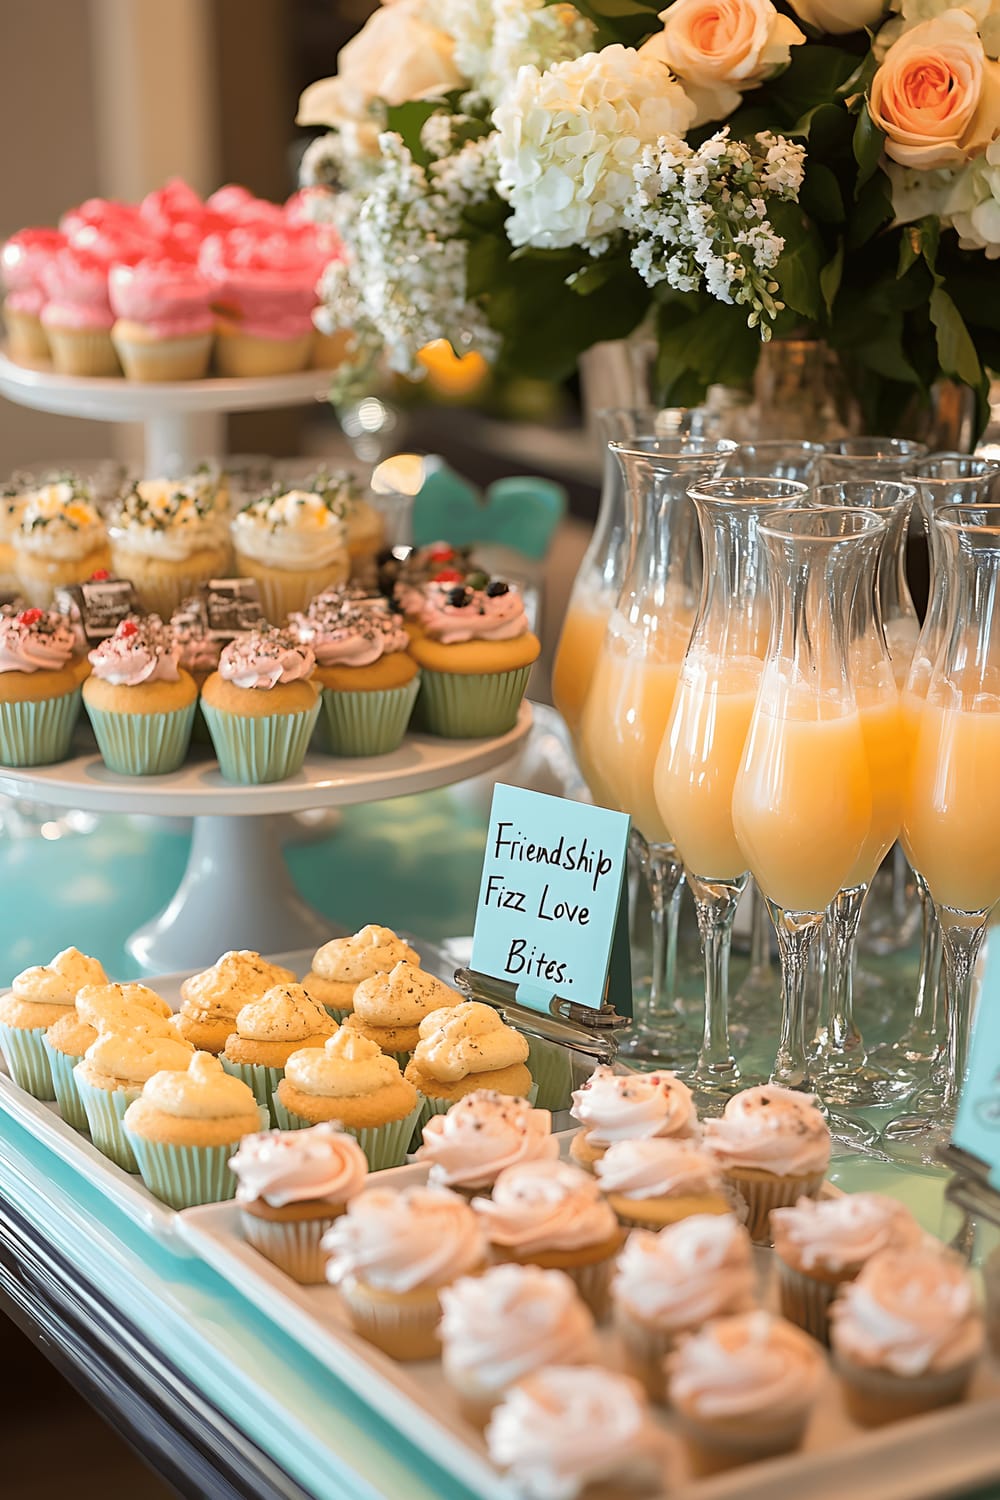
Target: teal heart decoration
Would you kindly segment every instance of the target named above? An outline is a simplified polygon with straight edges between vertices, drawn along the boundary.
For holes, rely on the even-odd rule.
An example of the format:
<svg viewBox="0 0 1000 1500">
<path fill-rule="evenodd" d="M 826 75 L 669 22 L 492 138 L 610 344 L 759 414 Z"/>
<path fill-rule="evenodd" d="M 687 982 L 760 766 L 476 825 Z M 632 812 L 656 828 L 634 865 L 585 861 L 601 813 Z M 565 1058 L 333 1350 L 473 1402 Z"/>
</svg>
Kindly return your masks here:
<svg viewBox="0 0 1000 1500">
<path fill-rule="evenodd" d="M 516 550 L 528 559 L 539 561 L 544 558 L 556 528 L 567 508 L 567 493 L 561 485 L 537 476 L 515 476 L 496 481 L 484 492 L 443 464 L 428 474 L 413 503 L 412 522 L 414 544 L 421 547 L 442 539 L 455 546 L 498 544 Z"/>
</svg>

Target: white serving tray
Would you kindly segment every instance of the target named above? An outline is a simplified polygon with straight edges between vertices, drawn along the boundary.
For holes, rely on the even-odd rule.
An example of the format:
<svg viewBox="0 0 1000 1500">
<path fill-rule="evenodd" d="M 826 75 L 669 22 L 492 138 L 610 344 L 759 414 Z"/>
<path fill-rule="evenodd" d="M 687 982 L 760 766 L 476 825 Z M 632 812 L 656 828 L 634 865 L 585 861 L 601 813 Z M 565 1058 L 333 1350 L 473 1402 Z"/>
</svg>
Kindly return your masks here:
<svg viewBox="0 0 1000 1500">
<path fill-rule="evenodd" d="M 978 1373 L 969 1399 L 958 1407 L 868 1433 L 857 1427 L 846 1415 L 834 1374 L 829 1372 L 801 1452 L 747 1466 L 710 1479 L 693 1479 L 668 1415 L 660 1417 L 671 1444 L 663 1494 L 673 1500 L 851 1500 L 941 1500 L 1000 1477 L 1000 1367 L 987 1360 Z M 237 1204 L 226 1203 L 187 1210 L 178 1216 L 177 1233 L 250 1302 L 299 1343 L 432 1459 L 484 1500 L 510 1500 L 512 1489 L 490 1462 L 483 1437 L 463 1420 L 437 1360 L 403 1364 L 393 1361 L 350 1331 L 335 1288 L 300 1286 L 244 1242 Z M 426 1181 L 426 1167 L 413 1165 L 380 1174 L 379 1185 L 411 1185 Z M 620 1364 L 615 1335 L 610 1331 L 601 1335 L 610 1368 Z M 769 1252 L 760 1252 L 766 1276 Z"/>
</svg>

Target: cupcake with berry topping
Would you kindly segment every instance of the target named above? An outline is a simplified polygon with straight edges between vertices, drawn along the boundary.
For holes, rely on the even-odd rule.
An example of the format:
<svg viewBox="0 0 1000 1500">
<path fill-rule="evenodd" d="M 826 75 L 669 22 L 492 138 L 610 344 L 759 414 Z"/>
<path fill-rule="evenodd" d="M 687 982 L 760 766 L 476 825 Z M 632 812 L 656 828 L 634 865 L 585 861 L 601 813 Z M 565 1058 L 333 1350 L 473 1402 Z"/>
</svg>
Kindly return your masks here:
<svg viewBox="0 0 1000 1500">
<path fill-rule="evenodd" d="M 0 255 L 0 274 L 5 292 L 3 311 L 10 357 L 16 362 L 29 364 L 47 360 L 50 354 L 49 341 L 41 320 L 41 314 L 47 297 L 43 277 L 45 268 L 52 257 L 67 244 L 66 237 L 61 231 L 44 227 L 23 229 L 6 240 Z"/>
<path fill-rule="evenodd" d="M 316 675 L 323 688 L 322 713 L 326 746 L 332 754 L 368 756 L 388 753 L 400 747 L 419 689 L 419 668 L 408 653 L 409 637 L 399 617 L 380 600 L 357 600 L 324 593 L 305 613 L 291 617 L 289 627 L 297 639 L 311 646 L 317 661 Z"/>
<path fill-rule="evenodd" d="M 476 738 L 502 735 L 514 727 L 532 665 L 541 651 L 539 640 L 529 629 L 521 595 L 504 581 L 492 579 L 479 589 L 466 584 L 436 583 L 427 587 L 417 629 L 409 650 L 422 671 L 421 689 L 415 712 L 418 723 L 430 733 L 450 738 Z"/>
<path fill-rule="evenodd" d="M 96 572 L 110 569 L 111 559 L 106 527 L 86 486 L 74 477 L 49 484 L 30 494 L 22 510 L 13 541 L 18 584 L 29 604 L 45 608 L 50 606 L 57 588 L 84 582 Z"/>
<path fill-rule="evenodd" d="M 217 670 L 206 681 L 201 695 L 202 708 L 224 778 L 246 785 L 277 781 L 300 772 L 320 709 L 320 689 L 314 678 L 314 657 L 311 648 L 301 645 L 287 632 L 273 629 L 247 632 L 224 647 Z"/>
<path fill-rule="evenodd" d="M 63 615 L 35 608 L 0 617 L 0 764 L 15 766 L 41 765 L 63 760 L 68 754 L 80 706 L 81 684 L 89 669 L 85 658 L 78 654 L 76 634 Z"/>
<path fill-rule="evenodd" d="M 224 574 L 230 556 L 225 524 L 215 505 L 210 487 L 197 487 L 164 479 L 138 481 L 120 496 L 108 521 L 112 566 L 117 573 L 131 581 L 142 608 L 168 619 L 184 597 L 198 586 Z"/>
<path fill-rule="evenodd" d="M 138 381 L 178 381 L 202 378 L 207 374 L 213 348 L 215 319 L 209 304 L 210 286 L 194 264 L 160 255 L 143 259 L 133 265 L 117 264 L 111 267 L 108 281 L 110 306 L 115 319 L 111 329 L 111 339 L 127 378 Z"/>
<path fill-rule="evenodd" d="M 346 544 L 346 528 L 338 507 L 321 495 L 304 490 L 293 490 L 280 494 L 268 494 L 245 505 L 231 521 L 237 574 L 256 580 L 266 616 L 277 624 L 293 613 L 305 611 L 314 595 L 346 581 L 351 567 Z"/>
<path fill-rule="evenodd" d="M 103 758 L 109 769 L 125 775 L 157 775 L 177 770 L 183 763 L 189 747 L 198 689 L 189 674 L 179 667 L 179 653 L 171 634 L 156 615 L 125 619 L 113 635 L 88 654 L 92 669 L 83 689 L 84 704 Z"/>
<path fill-rule="evenodd" d="M 599 1065 L 581 1087 L 573 1092 L 571 1114 L 583 1126 L 571 1141 L 570 1154 L 578 1165 L 592 1171 L 611 1146 L 622 1141 L 662 1137 L 695 1139 L 699 1133 L 698 1117 L 691 1091 L 676 1075 L 666 1071 L 651 1074 L 615 1072 L 612 1067 Z"/>
<path fill-rule="evenodd" d="M 704 1122 L 704 1145 L 718 1163 L 727 1184 L 738 1191 L 746 1201 L 749 1211 L 748 1229 L 756 1243 L 770 1243 L 770 1210 L 795 1204 L 802 1197 L 819 1197 L 830 1160 L 831 1140 L 828 1124 L 816 1106 L 814 1097 L 771 1084 L 744 1089 L 728 1101 L 721 1118 Z"/>
</svg>

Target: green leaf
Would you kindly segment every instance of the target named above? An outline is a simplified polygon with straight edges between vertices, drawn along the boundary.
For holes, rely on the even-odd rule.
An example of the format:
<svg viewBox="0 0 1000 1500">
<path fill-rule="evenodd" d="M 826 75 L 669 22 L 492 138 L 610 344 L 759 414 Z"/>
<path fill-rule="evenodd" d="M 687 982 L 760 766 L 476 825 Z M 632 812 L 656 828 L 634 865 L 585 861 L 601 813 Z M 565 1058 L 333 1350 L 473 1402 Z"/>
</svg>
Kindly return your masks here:
<svg viewBox="0 0 1000 1500">
<path fill-rule="evenodd" d="M 841 85 L 837 92 L 838 96 L 845 100 L 856 99 L 855 109 L 864 109 L 867 95 L 871 81 L 879 65 L 873 49 L 869 48 L 859 65 Z"/>
<path fill-rule="evenodd" d="M 974 388 L 979 387 L 983 380 L 983 372 L 975 344 L 962 317 L 950 295 L 938 284 L 930 297 L 930 316 L 936 332 L 938 359 L 943 372 Z"/>
<path fill-rule="evenodd" d="M 613 261 L 595 261 L 567 277 L 567 284 L 577 295 L 586 297 L 605 287 L 619 271 L 619 266 Z"/>
<path fill-rule="evenodd" d="M 822 243 L 817 232 L 798 206 L 790 203 L 778 203 L 771 206 L 770 217 L 774 230 L 785 238 L 785 246 L 774 273 L 774 279 L 779 283 L 781 300 L 802 316 L 812 321 L 819 321 L 822 316 L 819 275 L 823 258 Z"/>
<path fill-rule="evenodd" d="M 852 53 L 832 45 L 825 38 L 822 44 L 809 43 L 792 48 L 791 59 L 786 69 L 767 84 L 767 96 L 779 105 L 789 123 L 800 118 L 816 105 L 817 100 L 831 100 L 845 81 L 856 69 L 857 57 Z"/>
<path fill-rule="evenodd" d="M 853 139 L 853 153 L 859 169 L 857 186 L 855 194 L 856 198 L 860 195 L 860 191 L 877 170 L 882 155 L 884 143 L 884 134 L 876 125 L 867 107 L 859 113 Z"/>
<path fill-rule="evenodd" d="M 657 13 L 662 7 L 662 0 L 576 0 L 576 9 L 594 24 L 597 30 L 596 44 L 601 48 L 611 43 L 618 43 L 635 46 L 655 31 L 658 25 Z M 560 0 L 546 0 L 546 4 L 558 4 Z"/>
<path fill-rule="evenodd" d="M 845 251 L 843 237 L 839 236 L 834 256 L 820 270 L 819 283 L 828 319 L 832 317 L 834 304 L 842 279 Z"/>
<path fill-rule="evenodd" d="M 846 209 L 839 181 L 835 173 L 821 161 L 810 159 L 807 164 L 804 180 L 799 193 L 799 206 L 812 218 L 828 223 L 843 223 L 846 218 Z"/>
<path fill-rule="evenodd" d="M 412 100 L 399 105 L 388 107 L 386 116 L 388 129 L 399 134 L 414 160 L 420 167 L 426 167 L 432 159 L 421 144 L 421 132 L 424 124 L 440 107 L 440 101 L 430 100 Z"/>
<path fill-rule="evenodd" d="M 884 172 L 878 170 L 857 194 L 855 208 L 847 230 L 847 250 L 854 250 L 867 243 L 893 216 L 893 210 L 889 182 Z"/>
</svg>

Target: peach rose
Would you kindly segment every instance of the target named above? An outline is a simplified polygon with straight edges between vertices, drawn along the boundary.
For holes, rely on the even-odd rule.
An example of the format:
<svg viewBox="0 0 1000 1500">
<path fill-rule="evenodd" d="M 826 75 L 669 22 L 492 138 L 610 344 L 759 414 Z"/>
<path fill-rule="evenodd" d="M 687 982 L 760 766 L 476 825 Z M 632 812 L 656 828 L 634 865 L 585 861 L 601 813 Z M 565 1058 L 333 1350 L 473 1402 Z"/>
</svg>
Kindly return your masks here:
<svg viewBox="0 0 1000 1500">
<path fill-rule="evenodd" d="M 958 166 L 984 150 L 1000 132 L 1000 64 L 988 60 L 973 16 L 954 8 L 905 32 L 890 48 L 872 82 L 869 103 L 871 118 L 886 133 L 886 155 L 900 164 L 922 170 Z"/>
<path fill-rule="evenodd" d="M 679 78 L 698 109 L 696 124 L 727 117 L 739 106 L 743 92 L 755 88 L 790 60 L 790 47 L 805 42 L 805 36 L 790 18 L 779 14 L 770 0 L 679 0 L 659 15 L 664 24 L 662 31 L 648 40 L 641 50 L 658 58 Z"/>
</svg>

